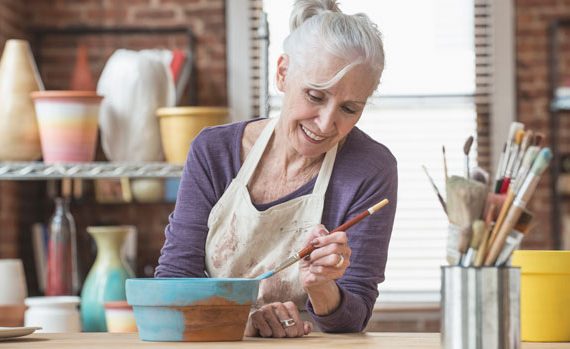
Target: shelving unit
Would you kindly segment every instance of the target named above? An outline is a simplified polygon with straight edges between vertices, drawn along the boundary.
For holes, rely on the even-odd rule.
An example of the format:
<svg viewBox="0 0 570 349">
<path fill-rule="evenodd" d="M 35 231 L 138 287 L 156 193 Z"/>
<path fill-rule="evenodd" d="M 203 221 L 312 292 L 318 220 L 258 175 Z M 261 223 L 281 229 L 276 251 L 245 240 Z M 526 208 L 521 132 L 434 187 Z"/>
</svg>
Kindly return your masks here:
<svg viewBox="0 0 570 349">
<path fill-rule="evenodd" d="M 550 112 L 549 119 L 551 144 L 551 148 L 553 153 L 553 160 L 550 167 L 551 175 L 551 179 L 550 183 L 551 187 L 552 206 L 551 221 L 552 237 L 554 249 L 562 249 L 562 220 L 561 211 L 562 203 L 570 198 L 569 194 L 563 194 L 558 191 L 558 181 L 560 176 L 561 162 L 561 157 L 559 145 L 560 118 L 565 117 L 570 117 L 570 104 L 566 101 L 561 101 L 556 98 L 556 89 L 560 86 L 559 71 L 559 63 L 560 47 L 558 41 L 561 28 L 570 28 L 570 19 L 557 19 L 550 23 L 548 36 L 549 36 L 548 46 L 549 62 L 549 97 L 550 103 L 549 108 Z"/>
<path fill-rule="evenodd" d="M 53 179 L 74 178 L 91 179 L 132 177 L 133 178 L 173 178 L 180 177 L 183 169 L 183 165 L 175 165 L 164 163 L 121 163 L 103 162 L 83 163 L 61 164 L 46 164 L 42 162 L 0 162 L 0 180 L 36 180 Z"/>
</svg>

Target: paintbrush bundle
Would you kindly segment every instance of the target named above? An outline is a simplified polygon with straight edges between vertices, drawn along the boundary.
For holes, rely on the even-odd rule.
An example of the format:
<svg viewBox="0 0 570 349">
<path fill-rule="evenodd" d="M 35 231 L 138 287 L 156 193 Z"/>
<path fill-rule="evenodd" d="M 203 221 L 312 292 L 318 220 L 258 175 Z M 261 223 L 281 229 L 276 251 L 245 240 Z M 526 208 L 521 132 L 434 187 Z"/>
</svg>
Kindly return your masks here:
<svg viewBox="0 0 570 349">
<path fill-rule="evenodd" d="M 540 148 L 543 138 L 542 134 L 526 130 L 523 123 L 513 122 L 498 163 L 494 183 L 489 183 L 489 174 L 479 167 L 469 168 L 469 154 L 474 142 L 473 136 L 466 139 L 463 149 L 465 156 L 465 177 L 447 175 L 447 161 L 443 147 L 447 202 L 443 201 L 438 189 L 430 178 L 441 205 L 444 207 L 450 224 L 447 245 L 447 260 L 451 265 L 474 266 L 502 266 L 508 264 L 513 251 L 519 247 L 522 239 L 529 230 L 533 216 L 526 208 L 535 190 L 542 175 L 552 159 L 552 151 L 548 148 Z M 485 214 L 485 221 L 481 220 Z"/>
</svg>

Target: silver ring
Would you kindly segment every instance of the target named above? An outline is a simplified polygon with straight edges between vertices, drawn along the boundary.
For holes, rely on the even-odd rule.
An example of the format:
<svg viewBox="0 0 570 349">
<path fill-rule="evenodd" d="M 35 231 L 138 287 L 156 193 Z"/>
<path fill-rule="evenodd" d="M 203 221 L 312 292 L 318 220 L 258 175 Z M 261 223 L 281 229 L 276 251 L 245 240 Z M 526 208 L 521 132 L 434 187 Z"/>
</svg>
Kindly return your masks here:
<svg viewBox="0 0 570 349">
<path fill-rule="evenodd" d="M 338 254 L 339 258 L 340 256 L 339 260 L 335 266 L 335 268 L 339 268 L 343 265 L 344 261 L 344 256 L 342 254 Z"/>
<path fill-rule="evenodd" d="M 295 326 L 296 324 L 295 320 L 291 318 L 288 319 L 283 320 L 279 320 L 284 328 Z"/>
</svg>

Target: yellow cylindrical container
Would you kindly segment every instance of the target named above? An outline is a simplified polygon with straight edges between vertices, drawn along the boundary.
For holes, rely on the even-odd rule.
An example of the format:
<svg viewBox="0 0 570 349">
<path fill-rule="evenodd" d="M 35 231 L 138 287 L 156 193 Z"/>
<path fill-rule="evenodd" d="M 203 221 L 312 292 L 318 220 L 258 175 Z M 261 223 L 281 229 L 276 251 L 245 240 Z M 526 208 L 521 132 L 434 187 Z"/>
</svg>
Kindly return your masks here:
<svg viewBox="0 0 570 349">
<path fill-rule="evenodd" d="M 518 250 L 513 254 L 512 265 L 521 267 L 521 335 L 523 341 L 536 342 L 565 342 L 570 341 L 570 251 Z"/>
<path fill-rule="evenodd" d="M 167 108 L 161 108 L 156 111 L 159 118 L 160 128 L 163 148 L 167 162 L 175 164 L 184 164 L 186 160 L 187 154 L 191 143 L 201 130 L 206 127 L 227 123 L 229 120 L 229 109 L 222 107 L 171 107 Z"/>
</svg>

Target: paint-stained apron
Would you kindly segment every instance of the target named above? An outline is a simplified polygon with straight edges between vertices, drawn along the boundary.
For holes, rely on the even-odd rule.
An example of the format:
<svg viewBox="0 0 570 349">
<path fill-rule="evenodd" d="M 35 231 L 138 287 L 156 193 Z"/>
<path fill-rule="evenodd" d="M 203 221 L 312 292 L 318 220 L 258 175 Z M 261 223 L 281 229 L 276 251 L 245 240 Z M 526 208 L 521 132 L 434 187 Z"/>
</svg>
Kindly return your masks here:
<svg viewBox="0 0 570 349">
<path fill-rule="evenodd" d="M 321 222 L 326 191 L 333 168 L 337 150 L 336 145 L 326 153 L 312 193 L 281 203 L 261 212 L 256 209 L 251 200 L 247 186 L 273 134 L 278 118 L 269 120 L 244 162 L 240 170 L 220 199 L 213 208 L 208 219 L 209 230 L 206 242 L 206 269 L 210 277 L 254 277 L 264 272 L 271 270 L 295 252 L 303 248 L 307 242 L 308 236 L 312 227 Z M 305 308 L 306 296 L 300 283 L 298 265 L 293 265 L 274 276 L 261 282 L 257 306 L 275 302 L 293 301 L 301 309 Z"/>
</svg>

